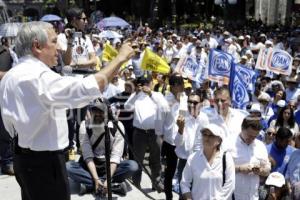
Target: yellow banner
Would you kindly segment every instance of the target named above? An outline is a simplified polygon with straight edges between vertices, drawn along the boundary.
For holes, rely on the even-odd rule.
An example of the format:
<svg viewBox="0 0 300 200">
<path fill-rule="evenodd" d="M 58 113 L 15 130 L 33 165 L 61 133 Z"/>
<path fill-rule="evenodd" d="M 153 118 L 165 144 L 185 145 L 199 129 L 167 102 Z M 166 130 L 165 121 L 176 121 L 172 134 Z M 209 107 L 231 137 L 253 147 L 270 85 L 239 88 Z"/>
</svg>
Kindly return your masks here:
<svg viewBox="0 0 300 200">
<path fill-rule="evenodd" d="M 141 65 L 142 69 L 152 71 L 158 72 L 164 74 L 165 74 L 169 73 L 170 69 L 170 67 L 167 63 L 166 61 L 156 54 L 150 50 L 151 49 L 146 48 L 143 59 L 142 58 L 142 63 Z"/>
<path fill-rule="evenodd" d="M 105 44 L 104 47 L 104 49 L 102 55 L 102 61 L 108 62 L 112 60 L 117 56 L 118 52 L 116 49 L 109 44 Z"/>
</svg>

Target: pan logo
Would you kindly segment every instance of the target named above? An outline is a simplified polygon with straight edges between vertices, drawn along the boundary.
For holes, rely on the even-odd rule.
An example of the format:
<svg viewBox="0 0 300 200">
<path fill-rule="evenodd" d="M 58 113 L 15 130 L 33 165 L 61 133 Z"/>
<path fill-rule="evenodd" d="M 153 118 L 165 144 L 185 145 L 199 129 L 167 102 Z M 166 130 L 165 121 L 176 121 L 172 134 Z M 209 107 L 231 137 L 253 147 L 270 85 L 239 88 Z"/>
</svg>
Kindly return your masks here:
<svg viewBox="0 0 300 200">
<path fill-rule="evenodd" d="M 247 92 L 244 86 L 243 87 L 243 83 L 241 83 L 238 79 L 237 77 L 234 83 L 234 89 L 235 93 L 234 94 L 234 98 L 235 102 L 239 103 L 238 104 L 243 102 L 246 97 Z"/>
<path fill-rule="evenodd" d="M 281 52 L 275 52 L 273 55 L 273 57 L 271 63 L 271 67 L 276 68 L 278 68 L 282 70 L 286 70 L 288 69 L 291 62 L 291 60 L 289 56 L 288 55 Z"/>
<path fill-rule="evenodd" d="M 219 55 L 215 55 L 213 58 L 212 65 L 213 63 L 213 72 L 217 74 L 225 75 L 229 75 L 231 66 L 231 62 L 229 58 L 226 55 L 222 54 L 217 54 Z"/>
<path fill-rule="evenodd" d="M 240 74 L 242 81 L 246 84 L 244 85 L 249 86 L 251 84 L 252 78 L 252 74 L 247 70 L 245 70 L 241 68 L 240 69 L 237 73 Z"/>
</svg>

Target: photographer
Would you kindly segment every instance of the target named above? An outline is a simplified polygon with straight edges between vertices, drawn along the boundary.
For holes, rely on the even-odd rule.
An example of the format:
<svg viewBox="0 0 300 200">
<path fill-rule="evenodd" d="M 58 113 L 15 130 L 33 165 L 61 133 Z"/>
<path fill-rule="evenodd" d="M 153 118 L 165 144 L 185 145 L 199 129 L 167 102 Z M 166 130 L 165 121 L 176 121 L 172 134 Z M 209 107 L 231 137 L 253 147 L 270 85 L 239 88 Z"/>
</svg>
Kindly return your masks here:
<svg viewBox="0 0 300 200">
<path fill-rule="evenodd" d="M 66 26 L 65 33 L 58 36 L 58 42 L 63 51 L 63 60 L 65 65 L 69 65 L 73 68 L 77 68 L 92 69 L 94 70 L 97 63 L 97 61 L 94 48 L 90 38 L 85 35 L 85 31 L 87 24 L 87 18 L 83 10 L 79 8 L 74 7 L 69 9 L 66 13 L 66 15 L 68 22 Z"/>
<path fill-rule="evenodd" d="M 86 124 L 86 133 L 84 136 L 82 143 L 82 158 L 77 162 L 72 162 L 67 165 L 67 169 L 69 177 L 80 184 L 80 193 L 82 194 L 93 191 L 93 186 L 96 192 L 107 193 L 107 187 L 105 161 L 105 141 L 104 137 L 105 133 L 105 123 L 106 105 L 96 100 L 96 101 L 90 108 L 91 119 Z M 124 139 L 115 126 L 110 133 L 111 149 L 110 162 L 112 181 L 114 183 L 120 183 L 112 187 L 112 190 L 119 188 L 118 191 L 124 195 L 126 194 L 126 189 L 122 183 L 125 179 L 130 177 L 138 170 L 138 166 L 136 162 L 131 160 L 126 160 L 122 161 L 121 158 L 123 154 L 124 144 Z M 121 122 L 117 122 L 123 132 L 124 128 Z"/>
<path fill-rule="evenodd" d="M 95 55 L 95 51 L 92 43 L 89 37 L 85 36 L 85 32 L 87 24 L 87 18 L 83 10 L 79 8 L 74 7 L 69 9 L 66 14 L 68 20 L 68 24 L 66 26 L 65 33 L 59 34 L 58 37 L 58 43 L 62 50 L 63 59 L 64 65 L 68 65 L 72 67 L 72 72 L 71 76 L 76 76 L 83 77 L 83 74 L 87 74 L 94 71 L 97 63 L 97 59 Z M 68 113 L 69 140 L 70 141 L 69 146 L 69 159 L 72 160 L 74 159 L 74 144 L 73 139 L 76 134 L 77 148 L 79 148 L 79 125 L 84 118 L 86 112 L 86 108 L 81 109 L 71 110 Z M 78 71 L 80 68 L 80 74 Z"/>
</svg>

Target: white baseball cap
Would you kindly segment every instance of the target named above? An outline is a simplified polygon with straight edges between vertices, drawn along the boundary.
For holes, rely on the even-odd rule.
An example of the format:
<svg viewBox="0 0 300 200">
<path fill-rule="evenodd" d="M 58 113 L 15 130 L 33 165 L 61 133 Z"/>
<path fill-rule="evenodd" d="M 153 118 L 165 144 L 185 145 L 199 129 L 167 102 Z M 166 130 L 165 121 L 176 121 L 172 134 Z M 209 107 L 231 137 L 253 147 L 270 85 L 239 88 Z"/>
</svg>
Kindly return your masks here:
<svg viewBox="0 0 300 200">
<path fill-rule="evenodd" d="M 201 129 L 201 132 L 205 130 L 209 130 L 212 134 L 221 138 L 223 142 L 224 134 L 224 132 L 222 128 L 219 125 L 211 123 L 205 126 L 205 127 Z"/>
<path fill-rule="evenodd" d="M 253 103 L 251 106 L 250 110 L 248 111 L 251 112 L 257 112 L 261 113 L 261 107 L 259 103 Z"/>
<path fill-rule="evenodd" d="M 281 173 L 277 172 L 273 172 L 270 174 L 269 175 L 265 183 L 266 185 L 275 186 L 280 188 L 281 187 L 285 184 L 285 179 L 283 175 Z"/>
<path fill-rule="evenodd" d="M 265 43 L 265 45 L 273 45 L 273 42 L 270 40 L 266 40 Z"/>
<path fill-rule="evenodd" d="M 283 100 L 279 100 L 276 105 L 282 108 L 286 105 L 286 102 Z"/>
</svg>

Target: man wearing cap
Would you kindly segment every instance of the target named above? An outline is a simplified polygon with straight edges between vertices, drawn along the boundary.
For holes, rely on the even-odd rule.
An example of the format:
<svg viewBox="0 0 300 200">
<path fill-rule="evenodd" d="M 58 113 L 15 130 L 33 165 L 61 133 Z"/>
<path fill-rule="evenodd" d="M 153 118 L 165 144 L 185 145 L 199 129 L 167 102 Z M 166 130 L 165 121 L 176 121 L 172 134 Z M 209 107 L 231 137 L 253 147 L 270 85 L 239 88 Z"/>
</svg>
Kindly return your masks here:
<svg viewBox="0 0 300 200">
<path fill-rule="evenodd" d="M 249 112 L 252 117 L 256 117 L 261 120 L 260 121 L 260 122 L 262 126 L 262 129 L 259 134 L 258 139 L 263 140 L 264 130 L 265 132 L 268 127 L 267 122 L 267 121 L 263 119 L 261 113 L 262 113 L 261 111 L 261 107 L 259 103 L 253 103 L 250 108 Z"/>
<path fill-rule="evenodd" d="M 240 58 L 241 46 L 236 42 L 235 38 L 231 37 L 233 38 L 229 38 L 225 40 L 225 44 L 227 43 L 228 45 L 226 51 L 228 53 L 232 55 L 235 60 L 235 62 L 239 62 Z"/>
<path fill-rule="evenodd" d="M 106 122 L 105 116 L 107 111 L 106 105 L 97 100 L 89 108 L 91 118 L 87 120 L 85 125 L 86 129 L 84 133 L 82 144 L 82 161 L 68 163 L 67 168 L 68 176 L 76 182 L 80 184 L 81 194 L 95 190 L 95 192 L 101 190 L 107 193 L 107 185 L 105 163 L 105 150 L 106 152 L 105 143 L 105 123 L 113 123 L 111 122 Z M 112 181 L 114 183 L 123 183 L 125 179 L 130 177 L 138 170 L 138 166 L 135 161 L 129 160 L 122 161 L 122 157 L 124 148 L 124 139 L 117 127 L 115 126 L 110 130 L 110 166 Z M 116 122 L 123 133 L 124 133 L 124 125 L 120 122 Z M 127 194 L 124 187 L 123 193 Z"/>
<path fill-rule="evenodd" d="M 256 138 L 261 128 L 260 120 L 249 116 L 243 120 L 241 127 L 241 131 L 239 135 L 231 138 L 231 143 L 229 152 L 231 153 L 234 160 L 236 173 L 235 189 L 234 194 L 236 200 L 258 200 L 258 191 L 260 176 L 264 177 L 268 176 L 269 172 L 271 168 L 266 147 L 261 141 Z"/>
<path fill-rule="evenodd" d="M 158 92 L 151 91 L 151 79 L 142 76 L 137 78 L 135 87 L 136 91 L 131 95 L 124 105 L 124 108 L 134 112 L 133 119 L 133 127 L 134 127 L 132 139 L 133 147 L 134 154 L 136 155 L 135 160 L 139 161 L 139 164 L 143 162 L 147 148 L 149 148 L 150 154 L 149 163 L 151 171 L 153 189 L 155 184 L 161 193 L 163 187 L 160 182 L 161 165 L 160 160 L 160 141 L 158 137 L 155 133 L 156 122 L 156 116 L 158 112 L 158 106 L 164 106 L 165 100 L 162 94 Z M 140 185 L 142 176 L 142 172 L 140 168 L 134 175 L 132 179 L 134 184 L 139 188 L 141 187 Z"/>
<path fill-rule="evenodd" d="M 266 120 L 267 121 L 269 121 L 270 117 L 274 115 L 274 112 L 270 105 L 271 97 L 266 93 L 261 93 L 258 97 L 258 102 L 260 103 L 262 112 L 262 118 Z"/>
<path fill-rule="evenodd" d="M 258 54 L 261 49 L 265 48 L 266 35 L 265 34 L 261 34 L 259 38 L 259 42 L 256 44 L 251 43 L 250 46 L 251 51 L 254 53 L 254 58 L 257 59 Z"/>
<path fill-rule="evenodd" d="M 286 82 L 287 86 L 286 93 L 286 101 L 289 102 L 291 100 L 296 100 L 298 96 L 299 94 L 300 96 L 300 89 L 298 87 L 298 81 L 294 78 L 287 78 Z"/>
</svg>

